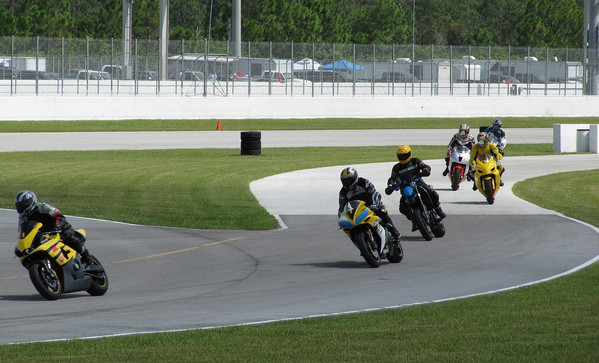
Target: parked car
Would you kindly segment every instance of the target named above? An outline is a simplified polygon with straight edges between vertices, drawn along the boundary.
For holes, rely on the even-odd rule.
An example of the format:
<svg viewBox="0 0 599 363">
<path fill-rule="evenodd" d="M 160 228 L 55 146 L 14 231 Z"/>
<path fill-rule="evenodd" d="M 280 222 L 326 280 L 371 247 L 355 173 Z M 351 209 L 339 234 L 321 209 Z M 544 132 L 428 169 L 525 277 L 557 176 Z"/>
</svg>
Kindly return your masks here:
<svg viewBox="0 0 599 363">
<path fill-rule="evenodd" d="M 188 71 L 183 71 L 179 72 L 177 79 L 181 80 L 196 81 L 203 81 L 204 79 L 204 73 L 200 71 L 192 71 L 186 70 Z"/>
<path fill-rule="evenodd" d="M 135 73 L 135 75 L 137 80 L 155 80 L 158 78 L 157 73 L 158 72 L 150 71 L 139 71 Z"/>
<path fill-rule="evenodd" d="M 36 80 L 34 79 L 43 80 L 56 80 L 57 78 L 55 74 L 49 73 L 44 71 L 26 70 L 23 70 L 15 72 L 15 79 L 28 80 Z"/>
<path fill-rule="evenodd" d="M 113 79 L 125 79 L 126 75 L 125 70 L 123 66 L 113 65 L 103 65 L 101 71 L 109 73 Z"/>
<path fill-rule="evenodd" d="M 91 70 L 79 70 L 77 74 L 76 79 L 83 80 L 87 79 L 88 80 L 110 80 L 111 78 L 110 74 L 107 72 L 103 72 Z"/>
<path fill-rule="evenodd" d="M 65 71 L 64 76 L 65 79 L 76 79 L 80 71 L 84 71 L 84 69 L 82 68 L 73 68 Z"/>
</svg>

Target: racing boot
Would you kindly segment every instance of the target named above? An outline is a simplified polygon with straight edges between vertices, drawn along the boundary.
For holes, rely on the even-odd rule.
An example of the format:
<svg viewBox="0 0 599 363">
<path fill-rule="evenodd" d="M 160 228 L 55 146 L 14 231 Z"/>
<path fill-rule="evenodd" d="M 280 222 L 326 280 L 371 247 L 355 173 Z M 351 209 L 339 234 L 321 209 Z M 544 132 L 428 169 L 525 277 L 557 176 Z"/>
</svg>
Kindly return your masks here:
<svg viewBox="0 0 599 363">
<path fill-rule="evenodd" d="M 472 189 L 473 191 L 477 191 L 478 189 L 476 185 L 476 181 L 475 183 L 474 181 Z"/>
<path fill-rule="evenodd" d="M 436 207 L 435 210 L 440 218 L 443 219 L 447 217 L 447 216 L 441 208 L 440 204 L 439 206 Z"/>
<path fill-rule="evenodd" d="M 86 248 L 82 246 L 82 250 L 80 253 L 82 262 L 86 265 L 90 265 L 93 261 L 89 252 Z"/>
<path fill-rule="evenodd" d="M 412 223 L 412 227 L 411 231 L 413 232 L 418 230 L 418 227 L 414 221 L 411 216 L 411 210 L 408 209 L 405 214 L 408 220 L 410 220 Z"/>
<path fill-rule="evenodd" d="M 388 228 L 389 231 L 392 237 L 392 238 L 390 242 L 394 248 L 398 246 L 398 245 L 401 240 L 401 234 L 393 225 L 389 225 Z"/>
<path fill-rule="evenodd" d="M 447 176 L 449 172 L 448 167 L 448 165 L 449 157 L 446 157 L 445 160 L 446 164 L 446 168 L 444 170 L 442 174 L 443 176 Z"/>
</svg>

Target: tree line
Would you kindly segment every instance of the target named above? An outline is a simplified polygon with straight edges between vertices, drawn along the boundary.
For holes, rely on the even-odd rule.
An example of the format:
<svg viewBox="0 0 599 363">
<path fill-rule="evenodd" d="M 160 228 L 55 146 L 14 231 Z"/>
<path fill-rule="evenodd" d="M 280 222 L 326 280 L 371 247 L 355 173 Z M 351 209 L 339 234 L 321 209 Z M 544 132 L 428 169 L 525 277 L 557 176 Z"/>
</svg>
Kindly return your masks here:
<svg viewBox="0 0 599 363">
<path fill-rule="evenodd" d="M 242 0 L 242 41 L 366 44 L 415 44 L 491 46 L 545 47 L 558 48 L 582 48 L 584 0 L 274 0 Z M 0 0 L 0 36 L 72 37 L 77 38 L 122 39 L 122 0 Z M 206 39 L 226 41 L 230 39 L 230 19 L 232 11 L 232 0 L 170 0 L 170 39 L 200 40 Z M 159 0 L 135 0 L 133 4 L 133 37 L 139 39 L 159 39 Z"/>
</svg>

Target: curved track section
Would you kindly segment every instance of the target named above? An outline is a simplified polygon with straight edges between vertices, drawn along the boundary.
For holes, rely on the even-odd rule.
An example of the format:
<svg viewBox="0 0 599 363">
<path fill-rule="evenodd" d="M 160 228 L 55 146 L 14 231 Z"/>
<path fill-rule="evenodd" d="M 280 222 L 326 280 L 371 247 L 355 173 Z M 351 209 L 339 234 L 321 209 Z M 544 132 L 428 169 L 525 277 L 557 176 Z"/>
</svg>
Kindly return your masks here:
<svg viewBox="0 0 599 363">
<path fill-rule="evenodd" d="M 0 313 L 0 344 L 213 327 L 236 324 L 245 324 L 415 304 L 504 289 L 552 277 L 582 265 L 595 258 L 599 249 L 599 235 L 595 229 L 521 201 L 512 196 L 509 189 L 513 182 L 536 170 L 553 173 L 542 158 L 506 159 L 506 186 L 493 206 L 487 205 L 481 195 L 465 186 L 456 192 L 450 192 L 449 181 L 435 176 L 429 180 L 441 194 L 441 199 L 449 216 L 446 220 L 447 236 L 426 243 L 417 233 L 409 232 L 408 220 L 396 214 L 397 200 L 387 199 L 394 220 L 404 235 L 405 260 L 398 264 L 385 263 L 378 269 L 369 268 L 351 243 L 336 225 L 336 211 L 339 167 L 318 169 L 279 175 L 252 183 L 251 188 L 264 206 L 283 221 L 288 228 L 274 231 L 239 231 L 195 230 L 140 226 L 74 217 L 70 217 L 72 224 L 88 230 L 88 247 L 106 266 L 111 288 L 105 296 L 95 298 L 84 293 L 67 294 L 56 302 L 45 301 L 37 294 L 20 264 L 12 258 L 17 214 L 12 210 L 0 210 L 0 251 Z M 381 190 L 391 163 L 356 166 L 363 176 L 370 177 Z M 562 169 L 578 170 L 597 164 L 597 155 L 578 155 L 563 158 Z M 442 169 L 436 161 L 433 165 L 434 175 L 440 174 Z M 265 194 L 278 196 L 277 204 L 267 198 Z M 547 164 L 556 165 L 557 161 L 547 160 Z"/>
</svg>

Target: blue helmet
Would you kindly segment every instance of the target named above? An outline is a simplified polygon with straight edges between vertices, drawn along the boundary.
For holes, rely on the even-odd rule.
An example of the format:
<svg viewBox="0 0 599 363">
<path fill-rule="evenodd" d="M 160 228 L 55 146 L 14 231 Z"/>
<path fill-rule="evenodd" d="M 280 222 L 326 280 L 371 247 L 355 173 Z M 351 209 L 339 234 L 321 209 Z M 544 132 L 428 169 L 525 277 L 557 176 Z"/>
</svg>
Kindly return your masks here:
<svg viewBox="0 0 599 363">
<path fill-rule="evenodd" d="M 502 125 L 502 121 L 499 119 L 495 119 L 492 124 L 495 126 L 497 126 L 501 127 Z"/>
</svg>

